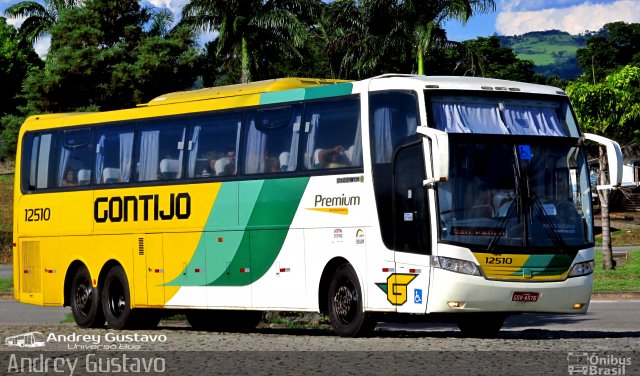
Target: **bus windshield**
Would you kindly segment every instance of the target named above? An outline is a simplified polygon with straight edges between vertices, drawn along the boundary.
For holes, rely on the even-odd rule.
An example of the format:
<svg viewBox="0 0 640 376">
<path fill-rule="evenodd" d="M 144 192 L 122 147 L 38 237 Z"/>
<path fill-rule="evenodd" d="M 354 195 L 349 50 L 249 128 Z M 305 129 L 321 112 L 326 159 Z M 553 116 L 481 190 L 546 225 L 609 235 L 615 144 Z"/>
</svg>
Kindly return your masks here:
<svg viewBox="0 0 640 376">
<path fill-rule="evenodd" d="M 470 246 L 473 249 L 488 251 L 499 250 L 506 247 L 510 250 L 539 248 L 563 250 L 568 248 L 575 249 L 587 246 L 593 242 L 593 226 L 591 222 L 591 205 L 588 176 L 588 168 L 583 150 L 575 145 L 575 140 L 568 139 L 566 143 L 506 143 L 457 142 L 451 139 L 450 148 L 450 180 L 438 185 L 440 236 L 442 241 Z"/>
</svg>

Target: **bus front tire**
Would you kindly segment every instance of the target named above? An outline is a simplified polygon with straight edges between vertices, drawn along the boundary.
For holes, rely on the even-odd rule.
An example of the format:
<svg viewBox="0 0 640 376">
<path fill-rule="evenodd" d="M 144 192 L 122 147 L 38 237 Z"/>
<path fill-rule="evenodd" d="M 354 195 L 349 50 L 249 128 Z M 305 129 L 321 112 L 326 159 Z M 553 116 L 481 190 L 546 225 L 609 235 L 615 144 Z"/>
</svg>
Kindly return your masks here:
<svg viewBox="0 0 640 376">
<path fill-rule="evenodd" d="M 97 287 L 93 287 L 90 274 L 86 266 L 82 265 L 75 271 L 71 285 L 70 295 L 69 300 L 74 320 L 79 327 L 88 328 L 96 328 L 104 326 L 105 320 L 100 303 L 100 292 Z"/>
<path fill-rule="evenodd" d="M 495 338 L 501 329 L 506 318 L 506 315 L 500 314 L 470 313 L 468 314 L 462 314 L 456 321 L 457 325 L 465 337 L 472 338 Z"/>
<path fill-rule="evenodd" d="M 362 290 L 360 286 L 356 272 L 350 264 L 343 264 L 337 268 L 329 285 L 327 306 L 329 318 L 334 331 L 339 335 L 345 337 L 355 337 L 371 335 L 377 323 L 373 317 L 368 313 L 364 312 Z"/>
<path fill-rule="evenodd" d="M 107 324 L 110 328 L 117 329 L 124 329 L 129 324 L 131 324 L 130 316 L 132 311 L 130 307 L 130 294 L 129 287 L 125 271 L 121 266 L 115 266 L 109 270 L 104 280 L 102 294 L 102 305 Z"/>
</svg>

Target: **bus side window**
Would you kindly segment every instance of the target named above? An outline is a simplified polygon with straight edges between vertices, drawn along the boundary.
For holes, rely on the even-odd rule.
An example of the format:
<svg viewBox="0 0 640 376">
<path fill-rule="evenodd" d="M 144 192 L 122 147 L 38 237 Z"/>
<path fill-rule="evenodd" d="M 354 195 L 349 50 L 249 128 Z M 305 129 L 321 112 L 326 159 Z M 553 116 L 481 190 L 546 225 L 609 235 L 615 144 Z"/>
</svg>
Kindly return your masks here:
<svg viewBox="0 0 640 376">
<path fill-rule="evenodd" d="M 123 182 L 129 182 L 131 175 L 131 165 L 134 137 L 134 128 L 131 126 L 113 128 L 98 129 L 95 164 L 96 178 L 96 184 L 107 184 Z"/>
<path fill-rule="evenodd" d="M 200 116 L 192 119 L 190 139 L 188 147 L 189 153 L 187 170 L 189 178 L 201 178 L 230 175 L 236 175 L 236 155 L 238 154 L 239 134 L 243 116 L 242 112 L 235 111 L 228 113 Z"/>
<path fill-rule="evenodd" d="M 362 154 L 359 98 L 348 98 L 346 99 L 326 101 L 309 104 L 306 109 L 305 120 L 306 143 L 304 160 L 306 170 L 321 169 L 327 169 L 362 166 Z"/>
<path fill-rule="evenodd" d="M 296 170 L 301 118 L 301 106 L 287 106 L 261 109 L 247 114 L 247 123 L 248 127 L 244 157 L 244 172 L 248 174 L 277 173 Z"/>
<path fill-rule="evenodd" d="M 48 188 L 52 187 L 51 180 L 53 168 L 51 168 L 50 162 L 53 155 L 51 146 L 55 145 L 55 134 L 49 133 L 33 134 L 26 134 L 23 145 L 23 173 L 22 190 L 26 192 L 31 191 Z"/>
<path fill-rule="evenodd" d="M 58 155 L 57 178 L 57 187 L 70 187 L 86 185 L 90 184 L 91 180 L 93 159 L 93 147 L 91 129 L 78 129 L 62 131 L 62 141 Z"/>
<path fill-rule="evenodd" d="M 146 181 L 169 180 L 178 179 L 182 177 L 182 166 L 186 128 L 185 123 L 185 119 L 178 119 L 176 120 L 163 120 L 144 123 L 141 127 L 141 132 L 136 172 L 139 181 Z"/>
</svg>

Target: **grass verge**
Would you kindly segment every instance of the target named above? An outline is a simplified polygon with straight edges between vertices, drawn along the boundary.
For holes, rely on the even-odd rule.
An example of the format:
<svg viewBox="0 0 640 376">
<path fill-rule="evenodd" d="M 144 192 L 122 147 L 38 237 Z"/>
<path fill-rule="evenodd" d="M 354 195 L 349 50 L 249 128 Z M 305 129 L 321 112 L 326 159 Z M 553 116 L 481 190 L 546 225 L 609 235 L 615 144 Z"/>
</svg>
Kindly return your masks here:
<svg viewBox="0 0 640 376">
<path fill-rule="evenodd" d="M 75 322 L 73 317 L 72 313 L 67 313 L 62 321 L 59 322 L 62 323 L 73 323 Z"/>
<path fill-rule="evenodd" d="M 611 233 L 612 241 L 612 246 L 634 246 L 638 245 L 640 250 L 640 228 L 636 228 L 632 229 L 623 229 L 614 231 Z M 602 247 L 602 236 L 597 234 L 595 241 L 597 247 Z"/>
<path fill-rule="evenodd" d="M 0 295 L 12 295 L 13 293 L 13 279 L 11 278 L 0 278 Z"/>
<path fill-rule="evenodd" d="M 594 293 L 617 293 L 640 292 L 640 251 L 634 251 L 627 254 L 627 260 L 614 270 L 602 270 L 602 252 L 596 252 L 595 262 L 594 283 L 593 289 Z"/>
<path fill-rule="evenodd" d="M 12 229 L 13 191 L 13 184 L 14 178 L 13 174 L 0 175 L 0 253 L 0 263 L 11 263 L 12 253 Z"/>
</svg>

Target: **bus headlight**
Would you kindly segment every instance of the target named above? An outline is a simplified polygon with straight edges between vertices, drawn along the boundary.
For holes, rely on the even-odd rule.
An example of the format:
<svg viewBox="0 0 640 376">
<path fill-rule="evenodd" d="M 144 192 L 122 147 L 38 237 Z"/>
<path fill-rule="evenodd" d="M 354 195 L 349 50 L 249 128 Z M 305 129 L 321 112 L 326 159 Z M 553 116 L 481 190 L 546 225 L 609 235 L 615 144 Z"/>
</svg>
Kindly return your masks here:
<svg viewBox="0 0 640 376">
<path fill-rule="evenodd" d="M 572 269 L 569 275 L 569 277 L 575 277 L 587 275 L 593 273 L 595 267 L 595 263 L 592 259 L 591 261 L 583 262 L 575 264 Z"/>
<path fill-rule="evenodd" d="M 454 272 L 470 275 L 480 276 L 481 275 L 475 263 L 467 261 L 451 258 L 446 257 L 432 256 L 432 265 L 435 267 Z"/>
</svg>

